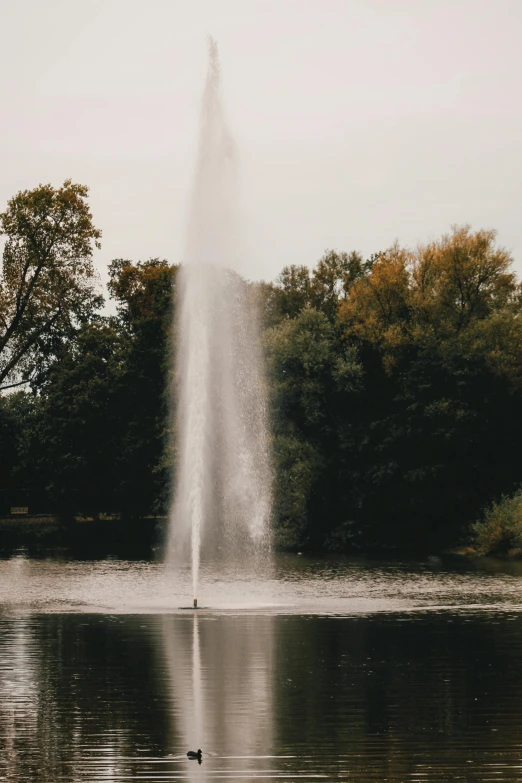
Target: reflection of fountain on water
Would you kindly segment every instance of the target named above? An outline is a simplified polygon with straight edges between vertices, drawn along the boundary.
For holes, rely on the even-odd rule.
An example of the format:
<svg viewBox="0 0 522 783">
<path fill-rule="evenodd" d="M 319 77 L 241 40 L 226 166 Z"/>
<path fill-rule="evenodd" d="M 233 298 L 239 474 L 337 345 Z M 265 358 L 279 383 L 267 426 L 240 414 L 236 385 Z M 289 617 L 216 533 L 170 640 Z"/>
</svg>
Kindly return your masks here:
<svg viewBox="0 0 522 783">
<path fill-rule="evenodd" d="M 216 44 L 210 40 L 209 67 L 203 99 L 198 157 L 191 205 L 186 253 L 179 283 L 178 318 L 176 332 L 177 354 L 177 479 L 169 533 L 169 555 L 183 559 L 192 558 L 193 595 L 196 599 L 201 555 L 224 560 L 231 559 L 236 565 L 255 554 L 257 559 L 269 551 L 268 526 L 270 510 L 270 478 L 266 392 L 256 310 L 252 290 L 231 267 L 237 265 L 236 228 L 236 165 L 234 145 L 224 119 L 220 95 L 220 71 Z"/>
<path fill-rule="evenodd" d="M 271 754 L 273 745 L 273 668 L 274 618 L 267 616 L 251 622 L 245 617 L 216 617 L 195 614 L 192 618 L 166 615 L 161 618 L 167 681 L 170 685 L 170 696 L 173 735 L 172 746 L 173 751 L 203 748 L 203 764 L 197 771 L 197 780 L 205 780 L 205 754 L 219 753 L 221 763 L 228 764 L 226 756 L 257 756 L 262 748 L 263 754 Z"/>
</svg>

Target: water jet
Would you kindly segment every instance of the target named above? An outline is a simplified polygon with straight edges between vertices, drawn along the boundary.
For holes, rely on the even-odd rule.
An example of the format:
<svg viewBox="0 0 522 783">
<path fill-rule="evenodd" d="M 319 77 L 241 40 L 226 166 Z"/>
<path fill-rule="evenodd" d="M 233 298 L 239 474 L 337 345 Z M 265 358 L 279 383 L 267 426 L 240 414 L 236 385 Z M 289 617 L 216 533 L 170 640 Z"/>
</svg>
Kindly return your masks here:
<svg viewBox="0 0 522 783">
<path fill-rule="evenodd" d="M 209 38 L 209 63 L 201 110 L 199 145 L 189 213 L 186 248 L 177 283 L 177 302 L 173 344 L 177 347 L 172 402 L 177 418 L 174 426 L 177 469 L 169 526 L 168 559 L 191 564 L 193 599 L 196 610 L 201 560 L 252 569 L 252 562 L 267 556 L 270 549 L 269 522 L 271 503 L 271 475 L 269 449 L 267 395 L 257 313 L 255 288 L 241 277 L 238 238 L 237 158 L 235 144 L 227 125 L 221 99 L 220 67 L 216 42 Z"/>
</svg>

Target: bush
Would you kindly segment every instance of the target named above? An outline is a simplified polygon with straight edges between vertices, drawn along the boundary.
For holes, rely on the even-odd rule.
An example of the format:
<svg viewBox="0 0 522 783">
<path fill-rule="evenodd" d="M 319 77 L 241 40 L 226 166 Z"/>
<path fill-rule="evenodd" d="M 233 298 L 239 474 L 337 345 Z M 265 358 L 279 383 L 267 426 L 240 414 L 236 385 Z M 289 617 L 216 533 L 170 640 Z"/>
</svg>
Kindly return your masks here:
<svg viewBox="0 0 522 783">
<path fill-rule="evenodd" d="M 497 553 L 504 553 L 514 549 L 522 549 L 522 486 L 511 496 L 503 495 L 499 501 L 494 503 L 485 510 L 483 519 L 472 526 L 473 541 L 478 553 L 483 555 Z"/>
</svg>

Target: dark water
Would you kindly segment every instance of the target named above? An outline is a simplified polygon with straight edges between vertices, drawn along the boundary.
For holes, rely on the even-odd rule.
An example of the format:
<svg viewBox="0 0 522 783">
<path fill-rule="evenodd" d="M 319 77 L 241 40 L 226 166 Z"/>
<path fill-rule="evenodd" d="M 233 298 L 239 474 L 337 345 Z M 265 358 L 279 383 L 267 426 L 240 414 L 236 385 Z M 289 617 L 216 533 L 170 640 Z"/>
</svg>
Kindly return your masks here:
<svg viewBox="0 0 522 783">
<path fill-rule="evenodd" d="M 312 611 L 310 595 L 318 567 L 287 559 L 279 581 L 285 604 L 241 611 L 220 607 L 199 612 L 123 610 L 121 594 L 115 600 L 116 610 L 93 611 L 78 598 L 88 570 L 96 572 L 95 564 L 68 564 L 59 581 L 68 601 L 77 596 L 74 610 L 38 605 L 35 596 L 56 585 L 55 563 L 2 561 L 0 586 L 19 580 L 0 613 L 0 781 L 74 781 L 265 780 L 428 781 L 522 781 L 522 579 L 517 570 L 488 565 L 477 570 L 425 565 L 327 563 L 336 576 L 330 589 L 337 614 Z M 114 592 L 120 570 L 146 586 L 149 564 L 106 564 Z M 370 596 L 373 584 L 379 585 L 380 597 L 377 611 L 361 611 L 365 583 Z M 354 611 L 339 612 L 339 594 L 355 585 Z M 186 759 L 186 750 L 203 748 L 203 764 Z M 327 589 L 320 595 L 320 607 L 328 603 Z"/>
</svg>

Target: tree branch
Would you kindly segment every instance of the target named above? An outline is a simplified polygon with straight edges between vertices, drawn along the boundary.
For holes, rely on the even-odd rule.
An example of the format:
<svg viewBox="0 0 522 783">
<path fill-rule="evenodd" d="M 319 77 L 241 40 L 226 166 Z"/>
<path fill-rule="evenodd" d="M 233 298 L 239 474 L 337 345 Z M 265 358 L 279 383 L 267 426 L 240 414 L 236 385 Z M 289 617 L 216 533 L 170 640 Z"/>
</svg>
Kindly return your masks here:
<svg viewBox="0 0 522 783">
<path fill-rule="evenodd" d="M 0 386 L 0 392 L 9 389 L 23 385 L 29 384 L 31 382 L 32 378 L 29 379 L 20 381 L 14 383 L 8 384 L 4 386 Z"/>
<path fill-rule="evenodd" d="M 26 275 L 30 265 L 29 259 L 25 265 L 16 299 L 17 304 L 13 318 L 3 337 L 0 341 L 0 353 L 5 347 L 15 332 L 24 314 L 29 302 L 32 292 L 49 256 L 55 241 L 54 237 L 48 248 L 41 256 L 35 241 L 30 234 L 28 238 L 33 247 L 38 262 L 34 273 L 27 287 L 26 294 L 22 297 L 22 290 Z"/>
<path fill-rule="evenodd" d="M 60 308 L 55 314 L 32 333 L 30 337 L 13 356 L 3 370 L 0 370 L 0 385 L 17 364 L 36 342 L 41 335 L 55 323 L 61 313 Z"/>
</svg>

